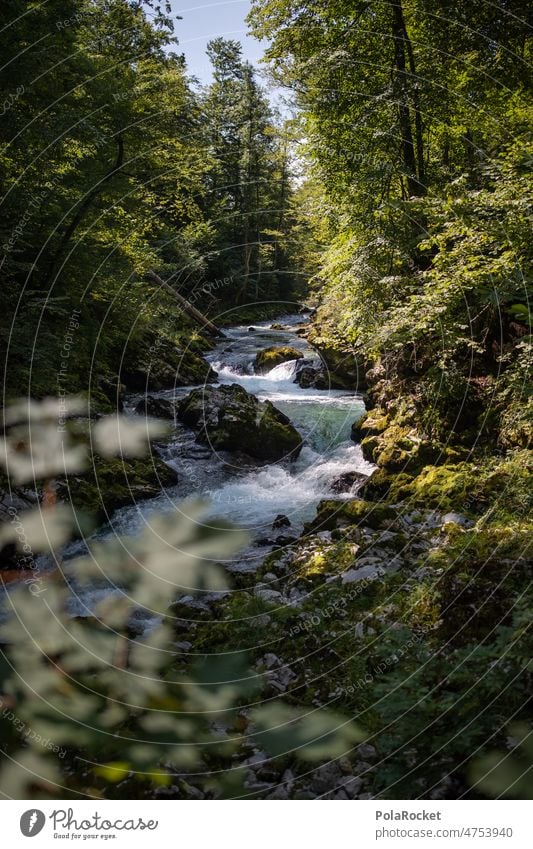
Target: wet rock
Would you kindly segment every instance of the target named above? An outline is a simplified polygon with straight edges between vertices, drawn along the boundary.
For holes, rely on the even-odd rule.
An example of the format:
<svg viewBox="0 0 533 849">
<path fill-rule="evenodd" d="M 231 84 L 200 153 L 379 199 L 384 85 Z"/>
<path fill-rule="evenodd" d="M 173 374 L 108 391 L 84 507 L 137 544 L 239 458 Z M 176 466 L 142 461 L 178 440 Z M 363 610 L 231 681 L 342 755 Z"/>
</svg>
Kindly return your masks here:
<svg viewBox="0 0 533 849">
<path fill-rule="evenodd" d="M 287 516 L 282 514 L 278 514 L 272 524 L 272 529 L 274 530 L 286 527 L 290 527 L 291 523 Z"/>
<path fill-rule="evenodd" d="M 255 372 L 258 374 L 264 373 L 283 363 L 299 359 L 303 359 L 303 353 L 295 348 L 288 346 L 274 346 L 269 348 L 264 349 L 257 354 L 254 363 Z"/>
<path fill-rule="evenodd" d="M 161 460 L 154 451 L 149 458 L 104 458 L 94 455 L 91 467 L 82 475 L 70 475 L 56 480 L 56 490 L 58 497 L 99 520 L 106 521 L 114 510 L 160 495 L 162 489 L 175 485 L 178 480 L 177 472 Z"/>
<path fill-rule="evenodd" d="M 264 677 L 268 687 L 273 691 L 277 693 L 285 693 L 296 680 L 297 676 L 286 663 L 273 653 L 266 653 L 258 663 L 257 667 L 259 671 L 264 672 Z"/>
<path fill-rule="evenodd" d="M 186 620 L 204 620 L 213 618 L 213 612 L 209 605 L 199 599 L 192 596 L 183 596 L 172 604 L 170 609 L 172 614 L 178 618 Z"/>
<path fill-rule="evenodd" d="M 189 652 L 193 645 L 190 641 L 183 640 L 173 643 L 173 648 L 179 653 L 185 653 Z"/>
<path fill-rule="evenodd" d="M 367 476 L 361 473 L 354 471 L 342 473 L 337 479 L 332 482 L 331 487 L 332 491 L 338 493 L 353 493 L 366 482 Z"/>
<path fill-rule="evenodd" d="M 272 617 L 267 614 L 260 614 L 252 619 L 250 622 L 251 627 L 256 628 L 267 628 L 272 622 Z"/>
<path fill-rule="evenodd" d="M 358 354 L 351 352 L 344 352 L 321 346 L 311 335 L 310 341 L 319 352 L 323 361 L 326 365 L 331 376 L 335 381 L 335 385 L 341 388 L 348 388 L 358 390 L 364 390 L 367 386 L 367 382 L 365 376 L 367 365 Z"/>
<path fill-rule="evenodd" d="M 278 582 L 278 578 L 274 573 L 270 572 L 269 572 L 263 575 L 263 581 L 266 583 L 271 585 Z"/>
<path fill-rule="evenodd" d="M 462 527 L 473 527 L 473 521 L 462 515 L 454 512 L 446 513 L 442 518 L 442 524 L 443 526 L 450 523 L 456 524 Z"/>
<path fill-rule="evenodd" d="M 275 543 L 277 547 L 284 547 L 292 544 L 297 542 L 297 537 L 280 535 L 281 536 L 276 537 Z"/>
<path fill-rule="evenodd" d="M 321 368 L 305 365 L 297 370 L 294 382 L 304 389 L 311 388 L 315 388 L 321 390 L 329 389 L 329 383 L 328 378 Z M 335 385 L 334 380 L 332 385 Z"/>
<path fill-rule="evenodd" d="M 229 386 L 210 387 L 194 390 L 178 404 L 177 411 L 178 418 L 190 427 L 199 429 L 197 442 L 208 444 L 215 450 L 240 450 L 253 457 L 264 460 L 280 460 L 287 457 L 296 458 L 302 449 L 302 439 L 287 417 L 269 401 L 261 402 L 236 383 Z"/>
<path fill-rule="evenodd" d="M 139 414 L 155 418 L 170 419 L 174 419 L 175 415 L 175 404 L 169 400 L 155 397 L 149 395 L 140 400 L 135 408 L 135 412 Z"/>
<path fill-rule="evenodd" d="M 321 767 L 315 772 L 309 786 L 309 789 L 313 797 L 322 796 L 344 788 L 346 779 L 337 763 L 333 762 Z"/>
</svg>

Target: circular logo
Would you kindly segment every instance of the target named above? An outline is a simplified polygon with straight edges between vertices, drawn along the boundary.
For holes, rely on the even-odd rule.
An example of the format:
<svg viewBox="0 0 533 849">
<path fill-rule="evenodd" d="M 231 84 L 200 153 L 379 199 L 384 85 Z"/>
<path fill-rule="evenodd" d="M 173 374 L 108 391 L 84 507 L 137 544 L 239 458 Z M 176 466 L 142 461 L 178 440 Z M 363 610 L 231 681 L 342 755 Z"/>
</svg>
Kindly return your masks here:
<svg viewBox="0 0 533 849">
<path fill-rule="evenodd" d="M 37 809 L 30 809 L 23 813 L 20 819 L 20 828 L 23 835 L 27 837 L 33 837 L 40 833 L 45 824 L 46 818 L 44 813 Z"/>
</svg>

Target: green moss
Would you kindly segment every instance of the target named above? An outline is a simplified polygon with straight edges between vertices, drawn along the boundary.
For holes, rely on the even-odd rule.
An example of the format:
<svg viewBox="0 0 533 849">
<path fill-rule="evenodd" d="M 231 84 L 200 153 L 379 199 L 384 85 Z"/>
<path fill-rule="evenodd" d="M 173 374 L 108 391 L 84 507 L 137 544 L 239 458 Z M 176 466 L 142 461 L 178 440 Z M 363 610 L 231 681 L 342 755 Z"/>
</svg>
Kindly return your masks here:
<svg viewBox="0 0 533 849">
<path fill-rule="evenodd" d="M 74 507 L 100 520 L 106 520 L 113 510 L 159 495 L 162 489 L 176 483 L 177 476 L 174 470 L 168 467 L 156 454 L 149 458 L 137 459 L 104 459 L 95 455 L 91 469 L 83 475 L 71 476 L 57 480 L 57 490 L 59 498 L 72 503 Z"/>
<path fill-rule="evenodd" d="M 306 532 L 314 532 L 322 530 L 332 530 L 342 523 L 352 525 L 366 525 L 374 529 L 379 528 L 383 522 L 394 519 L 397 512 L 390 506 L 379 503 L 357 500 L 342 502 L 328 500 L 320 502 L 317 509 L 317 516 L 310 524 L 306 525 Z"/>
<path fill-rule="evenodd" d="M 264 373 L 283 363 L 303 358 L 303 353 L 295 348 L 288 346 L 274 346 L 258 352 L 255 359 L 255 369 L 257 373 Z"/>
<path fill-rule="evenodd" d="M 531 488 L 530 459 L 526 450 L 502 459 L 488 458 L 469 463 L 465 462 L 438 466 L 431 465 L 423 467 L 417 476 L 393 474 L 380 470 L 371 477 L 364 488 L 364 494 L 376 496 L 380 494 L 393 502 L 408 500 L 414 506 L 437 508 L 441 510 L 477 515 L 489 508 L 505 511 L 523 513 L 529 509 Z"/>
<path fill-rule="evenodd" d="M 204 443 L 215 449 L 226 450 L 239 450 L 259 459 L 278 460 L 288 457 L 297 457 L 302 447 L 302 439 L 287 417 L 268 401 L 260 402 L 242 387 L 237 384 L 215 388 L 209 387 L 192 391 L 177 407 L 178 416 L 187 426 L 200 428 L 196 441 Z"/>
<path fill-rule="evenodd" d="M 478 641 L 494 634 L 494 629 L 501 627 L 510 621 L 514 605 L 528 583 L 530 572 L 530 562 L 527 556 L 530 552 L 533 524 L 530 520 L 515 520 L 503 525 L 498 521 L 485 527 L 482 522 L 472 529 L 465 531 L 455 526 L 451 527 L 446 543 L 432 554 L 428 562 L 431 567 L 442 569 L 443 573 L 438 583 L 440 637 L 460 645 L 470 640 Z"/>
<path fill-rule="evenodd" d="M 382 410 L 377 409 L 364 414 L 362 418 L 352 425 L 352 438 L 357 441 L 369 436 L 378 435 L 385 431 L 389 425 L 389 416 Z"/>
</svg>

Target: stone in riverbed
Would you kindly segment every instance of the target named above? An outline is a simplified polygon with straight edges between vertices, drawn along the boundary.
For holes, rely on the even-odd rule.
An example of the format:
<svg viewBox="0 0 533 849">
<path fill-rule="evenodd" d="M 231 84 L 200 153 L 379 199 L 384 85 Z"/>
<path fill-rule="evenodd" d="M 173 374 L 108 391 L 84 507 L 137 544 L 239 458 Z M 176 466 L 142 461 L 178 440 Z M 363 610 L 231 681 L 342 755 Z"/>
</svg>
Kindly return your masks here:
<svg viewBox="0 0 533 849">
<path fill-rule="evenodd" d="M 367 476 L 361 473 L 354 471 L 346 472 L 342 474 L 335 480 L 331 483 L 331 491 L 338 493 L 347 493 L 352 492 L 367 480 Z"/>
<path fill-rule="evenodd" d="M 288 346 L 274 346 L 258 352 L 256 356 L 254 364 L 255 372 L 259 374 L 264 373 L 283 363 L 299 359 L 303 359 L 303 353 L 292 347 Z"/>
<path fill-rule="evenodd" d="M 188 426 L 199 429 L 197 442 L 207 444 L 216 450 L 241 451 L 257 459 L 276 461 L 289 457 L 294 460 L 302 449 L 302 439 L 287 417 L 268 401 L 262 402 L 235 383 L 229 386 L 212 387 L 207 386 L 202 389 L 193 390 L 177 407 L 177 417 Z"/>
<path fill-rule="evenodd" d="M 278 514 L 272 524 L 272 529 L 276 530 L 282 528 L 291 526 L 291 522 L 287 516 L 283 514 Z"/>
<path fill-rule="evenodd" d="M 175 404 L 169 400 L 148 395 L 141 399 L 135 408 L 135 412 L 141 415 L 145 415 L 150 417 L 168 419 L 175 419 Z"/>
<path fill-rule="evenodd" d="M 308 389 L 306 388 L 327 389 L 328 387 L 328 380 L 323 370 L 309 365 L 305 365 L 297 370 L 296 376 L 294 382 L 298 384 L 301 388 Z"/>
</svg>

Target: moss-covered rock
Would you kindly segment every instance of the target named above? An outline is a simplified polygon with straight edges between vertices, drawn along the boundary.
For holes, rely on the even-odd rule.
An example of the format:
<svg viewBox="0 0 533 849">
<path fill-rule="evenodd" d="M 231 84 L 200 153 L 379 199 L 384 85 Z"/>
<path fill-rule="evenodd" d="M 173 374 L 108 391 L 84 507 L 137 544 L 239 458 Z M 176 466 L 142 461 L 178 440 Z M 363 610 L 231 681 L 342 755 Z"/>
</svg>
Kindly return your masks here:
<svg viewBox="0 0 533 849">
<path fill-rule="evenodd" d="M 366 413 L 357 421 L 352 425 L 351 436 L 353 440 L 358 442 L 366 437 L 378 435 L 384 432 L 390 424 L 389 417 L 385 411 L 379 410 L 373 410 Z"/>
<path fill-rule="evenodd" d="M 163 398 L 158 398 L 148 395 L 140 400 L 135 409 L 138 414 L 154 418 L 174 420 L 175 416 L 175 406 L 174 402 Z"/>
<path fill-rule="evenodd" d="M 461 513 L 479 514 L 488 510 L 513 513 L 518 511 L 521 516 L 531 508 L 531 471 L 526 450 L 502 459 L 482 458 L 475 462 L 463 462 L 438 466 L 430 465 L 423 467 L 416 476 L 388 474 L 382 470 L 370 479 L 364 489 L 365 495 L 380 493 L 380 487 L 388 487 L 383 493 L 392 502 L 407 501 L 414 506 L 437 508 L 444 511 L 452 510 Z"/>
<path fill-rule="evenodd" d="M 254 366 L 256 373 L 266 373 L 278 365 L 287 362 L 299 359 L 303 359 L 303 353 L 295 348 L 288 346 L 273 346 L 258 352 L 255 359 Z"/>
<path fill-rule="evenodd" d="M 443 448 L 441 444 L 422 434 L 413 421 L 412 412 L 401 408 L 396 410 L 394 416 L 382 409 L 371 410 L 352 426 L 352 439 L 360 442 L 363 455 L 368 461 L 376 463 L 379 467 L 395 472 L 413 471 L 428 463 L 438 462 L 443 456 Z"/>
<path fill-rule="evenodd" d="M 302 447 L 302 439 L 288 418 L 269 401 L 261 402 L 239 385 L 235 384 L 229 386 L 209 387 L 191 392 L 178 406 L 178 418 L 190 427 L 200 429 L 196 440 L 218 450 L 241 451 L 253 457 L 264 460 L 278 460 L 297 457 Z"/>
<path fill-rule="evenodd" d="M 94 455 L 91 469 L 82 475 L 70 475 L 57 481 L 57 491 L 58 497 L 98 520 L 106 520 L 114 510 L 156 496 L 166 487 L 171 486 L 177 482 L 177 473 L 163 462 L 157 455 L 153 454 L 150 458 L 134 459 L 117 458 L 107 459 Z"/>
<path fill-rule="evenodd" d="M 125 360 L 119 377 L 129 390 L 136 391 L 158 391 L 172 388 L 176 386 L 188 386 L 214 382 L 217 376 L 207 361 L 190 347 L 182 348 L 166 339 L 162 339 L 143 352 L 136 358 Z"/>
<path fill-rule="evenodd" d="M 380 527 L 382 523 L 396 518 L 396 510 L 390 506 L 372 502 L 357 500 L 342 502 L 330 500 L 325 500 L 318 505 L 316 518 L 306 526 L 306 532 L 310 533 L 325 530 L 333 530 L 342 524 L 347 525 L 355 525 L 362 524 L 374 529 Z"/>
</svg>

